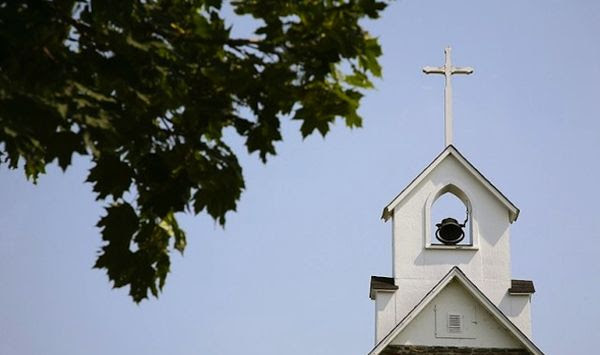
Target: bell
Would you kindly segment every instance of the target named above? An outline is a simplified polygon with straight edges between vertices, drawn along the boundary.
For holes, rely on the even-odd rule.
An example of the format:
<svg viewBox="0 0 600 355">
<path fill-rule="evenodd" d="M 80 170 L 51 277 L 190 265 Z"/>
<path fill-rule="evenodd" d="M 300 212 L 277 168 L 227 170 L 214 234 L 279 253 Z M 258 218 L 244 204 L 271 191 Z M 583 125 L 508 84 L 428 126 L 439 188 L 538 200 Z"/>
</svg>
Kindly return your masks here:
<svg viewBox="0 0 600 355">
<path fill-rule="evenodd" d="M 437 229 L 436 234 L 436 238 L 443 243 L 449 245 L 453 245 L 458 243 L 463 240 L 465 234 L 463 228 L 466 224 L 459 224 L 457 220 L 453 218 L 444 218 L 441 223 L 436 224 Z"/>
</svg>

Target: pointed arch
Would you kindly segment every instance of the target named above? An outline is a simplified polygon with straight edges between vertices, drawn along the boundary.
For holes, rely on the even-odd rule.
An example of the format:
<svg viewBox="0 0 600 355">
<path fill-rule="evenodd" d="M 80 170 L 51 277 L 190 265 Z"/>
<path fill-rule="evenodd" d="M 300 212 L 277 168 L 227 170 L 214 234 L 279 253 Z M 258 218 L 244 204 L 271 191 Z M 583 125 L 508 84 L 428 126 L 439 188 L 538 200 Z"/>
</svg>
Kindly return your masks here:
<svg viewBox="0 0 600 355">
<path fill-rule="evenodd" d="M 472 199 L 468 196 L 472 195 L 466 189 L 461 187 L 455 182 L 448 182 L 441 185 L 429 195 L 425 204 L 424 219 L 424 236 L 423 234 L 424 244 L 426 249 L 478 249 L 478 232 L 476 220 L 477 212 L 472 203 Z M 432 208 L 438 199 L 446 193 L 450 193 L 460 200 L 466 207 L 469 218 L 467 222 L 466 231 L 470 237 L 470 244 L 445 245 L 432 244 L 432 236 L 434 232 L 432 229 Z"/>
</svg>

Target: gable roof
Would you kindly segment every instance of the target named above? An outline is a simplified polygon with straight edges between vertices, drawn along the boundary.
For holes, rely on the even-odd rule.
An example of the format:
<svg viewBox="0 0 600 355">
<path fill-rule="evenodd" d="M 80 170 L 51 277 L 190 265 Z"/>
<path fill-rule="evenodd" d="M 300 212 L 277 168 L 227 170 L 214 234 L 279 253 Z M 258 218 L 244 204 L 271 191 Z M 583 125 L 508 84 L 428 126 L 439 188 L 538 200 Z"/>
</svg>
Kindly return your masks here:
<svg viewBox="0 0 600 355">
<path fill-rule="evenodd" d="M 448 156 L 451 155 L 485 187 L 509 210 L 509 219 L 511 223 L 517 220 L 520 210 L 505 196 L 467 160 L 453 145 L 449 145 L 407 186 L 383 209 L 382 219 L 386 221 L 390 218 L 395 207 L 405 198 L 406 198 L 415 187 Z"/>
<path fill-rule="evenodd" d="M 455 280 L 459 281 L 472 296 L 501 324 L 529 351 L 533 354 L 543 355 L 543 353 L 517 326 L 512 323 L 496 305 L 486 297 L 484 293 L 456 266 L 454 266 L 424 297 L 380 342 L 370 351 L 368 355 L 379 355 L 407 326 L 451 281 Z"/>
</svg>

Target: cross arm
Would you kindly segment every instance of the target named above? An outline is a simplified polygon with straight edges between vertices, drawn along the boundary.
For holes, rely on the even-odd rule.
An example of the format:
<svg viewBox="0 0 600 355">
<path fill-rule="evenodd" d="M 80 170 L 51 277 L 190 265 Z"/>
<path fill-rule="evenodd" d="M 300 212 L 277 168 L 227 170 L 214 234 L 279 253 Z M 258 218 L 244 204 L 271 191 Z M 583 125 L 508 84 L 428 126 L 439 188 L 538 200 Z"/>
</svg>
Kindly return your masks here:
<svg viewBox="0 0 600 355">
<path fill-rule="evenodd" d="M 422 68 L 422 69 L 425 74 L 444 74 L 445 72 L 444 67 L 436 67 L 426 66 Z"/>
<path fill-rule="evenodd" d="M 451 73 L 454 74 L 472 74 L 474 70 L 472 67 L 452 67 L 452 69 Z"/>
</svg>

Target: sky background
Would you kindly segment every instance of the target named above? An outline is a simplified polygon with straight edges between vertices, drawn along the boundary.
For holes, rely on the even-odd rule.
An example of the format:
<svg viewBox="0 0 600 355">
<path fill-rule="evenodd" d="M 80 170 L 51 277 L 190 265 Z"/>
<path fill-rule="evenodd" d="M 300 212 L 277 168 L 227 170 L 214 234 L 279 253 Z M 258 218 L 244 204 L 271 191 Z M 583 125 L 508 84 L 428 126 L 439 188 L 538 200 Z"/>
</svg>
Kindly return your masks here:
<svg viewBox="0 0 600 355">
<path fill-rule="evenodd" d="M 474 75 L 454 77 L 454 139 L 456 147 L 521 210 L 520 218 L 511 226 L 512 278 L 535 280 L 532 312 L 534 341 L 546 354 L 586 354 L 597 350 L 600 288 L 599 168 L 600 134 L 600 1 L 422 1 L 393 2 L 378 21 L 364 23 L 382 42 L 384 76 L 366 96 L 360 109 L 365 128 L 349 130 L 339 121 L 326 140 L 317 135 L 302 141 L 297 121 L 283 124 L 284 142 L 278 145 L 278 155 L 263 166 L 255 155 L 248 155 L 236 141 L 247 185 L 236 213 L 229 214 L 225 230 L 204 215 L 180 217 L 189 237 L 184 258 L 173 253 L 171 273 L 161 297 L 134 305 L 124 289 L 112 290 L 103 271 L 91 269 L 102 241 L 95 225 L 103 211 L 85 180 L 90 163 L 80 157 L 65 174 L 52 165 L 36 186 L 25 180 L 22 171 L 8 171 L 4 164 L 0 168 L 0 354 L 88 354 L 248 354 L 275 355 L 366 354 L 374 344 L 374 305 L 368 297 L 370 275 L 391 275 L 391 225 L 380 220 L 381 209 L 443 149 L 443 77 L 422 75 L 422 65 L 443 65 L 443 47 L 452 45 L 454 65 L 475 67 Z M 244 31 L 245 22 L 234 23 L 234 29 Z"/>
</svg>

